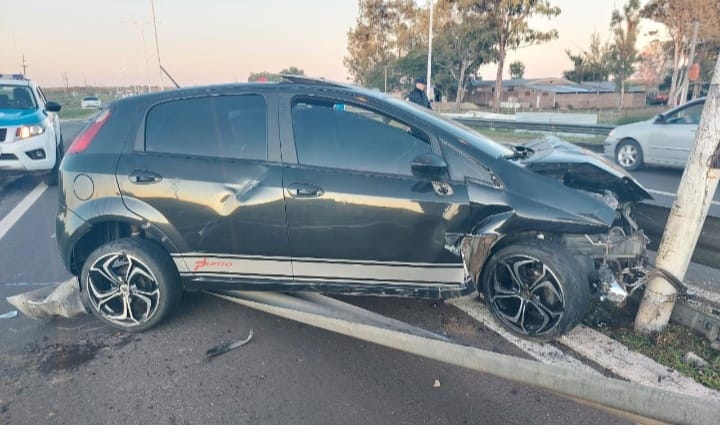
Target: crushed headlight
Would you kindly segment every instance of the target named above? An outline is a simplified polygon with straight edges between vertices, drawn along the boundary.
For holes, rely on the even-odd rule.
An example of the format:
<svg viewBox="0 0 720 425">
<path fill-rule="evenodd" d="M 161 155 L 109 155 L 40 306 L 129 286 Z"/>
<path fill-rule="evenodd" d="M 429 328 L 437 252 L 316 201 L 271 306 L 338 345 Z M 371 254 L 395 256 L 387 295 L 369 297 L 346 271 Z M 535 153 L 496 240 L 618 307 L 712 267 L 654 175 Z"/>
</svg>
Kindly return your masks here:
<svg viewBox="0 0 720 425">
<path fill-rule="evenodd" d="M 614 194 L 613 192 L 607 190 L 603 193 L 602 197 L 608 206 L 615 210 L 619 207 L 619 202 L 617 198 Z"/>
<path fill-rule="evenodd" d="M 17 128 L 15 138 L 18 140 L 36 136 L 43 134 L 45 131 L 45 126 L 41 124 L 36 124 L 34 125 L 28 125 L 22 126 Z"/>
</svg>

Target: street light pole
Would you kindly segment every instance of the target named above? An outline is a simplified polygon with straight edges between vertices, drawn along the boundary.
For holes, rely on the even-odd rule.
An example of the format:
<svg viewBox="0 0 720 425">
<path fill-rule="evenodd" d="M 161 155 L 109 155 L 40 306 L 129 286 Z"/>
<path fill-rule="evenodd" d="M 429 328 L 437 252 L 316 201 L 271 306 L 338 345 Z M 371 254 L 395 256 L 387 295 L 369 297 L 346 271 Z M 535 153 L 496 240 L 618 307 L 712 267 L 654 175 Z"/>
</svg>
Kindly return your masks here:
<svg viewBox="0 0 720 425">
<path fill-rule="evenodd" d="M 429 0 L 430 17 L 429 22 L 429 31 L 428 38 L 429 42 L 428 47 L 427 72 L 427 83 L 426 87 L 427 95 L 428 99 L 434 99 L 434 93 L 432 93 L 431 73 L 432 55 L 433 26 L 433 0 Z"/>
<path fill-rule="evenodd" d="M 158 69 L 160 80 L 160 90 L 163 91 L 164 89 L 163 73 L 162 68 L 160 57 L 159 44 L 157 31 L 156 18 L 154 4 L 154 0 L 151 0 L 151 5 L 154 33 L 156 48 L 157 59 L 158 63 Z"/>
</svg>

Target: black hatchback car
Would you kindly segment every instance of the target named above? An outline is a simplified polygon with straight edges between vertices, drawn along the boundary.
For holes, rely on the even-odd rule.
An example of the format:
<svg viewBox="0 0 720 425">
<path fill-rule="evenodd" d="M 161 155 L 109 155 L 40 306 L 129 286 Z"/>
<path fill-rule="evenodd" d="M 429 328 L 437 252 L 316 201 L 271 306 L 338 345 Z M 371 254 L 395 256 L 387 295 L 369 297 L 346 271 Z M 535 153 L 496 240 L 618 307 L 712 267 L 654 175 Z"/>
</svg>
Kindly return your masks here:
<svg viewBox="0 0 720 425">
<path fill-rule="evenodd" d="M 67 269 L 79 277 L 84 304 L 100 319 L 123 330 L 138 331 L 152 327 L 172 310 L 184 289 L 236 289 L 406 296 L 440 299 L 481 292 L 495 317 L 514 333 L 534 339 L 550 339 L 567 331 L 581 321 L 593 296 L 622 302 L 627 293 L 646 282 L 644 262 L 647 239 L 632 219 L 633 203 L 651 197 L 630 175 L 596 155 L 557 140 L 546 140 L 508 149 L 448 119 L 389 96 L 351 86 L 289 76 L 281 83 L 240 84 L 182 89 L 117 100 L 93 117 L 70 147 L 60 167 L 60 202 L 57 223 L 58 244 Z"/>
</svg>

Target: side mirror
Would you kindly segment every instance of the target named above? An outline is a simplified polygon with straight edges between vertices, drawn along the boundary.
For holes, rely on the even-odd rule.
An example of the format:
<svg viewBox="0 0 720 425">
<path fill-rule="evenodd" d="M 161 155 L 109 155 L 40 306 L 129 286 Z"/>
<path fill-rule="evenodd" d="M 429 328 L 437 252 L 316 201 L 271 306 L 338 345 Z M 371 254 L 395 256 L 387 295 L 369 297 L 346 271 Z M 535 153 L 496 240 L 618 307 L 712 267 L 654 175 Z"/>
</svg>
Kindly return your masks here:
<svg viewBox="0 0 720 425">
<path fill-rule="evenodd" d="M 411 164 L 411 170 L 414 176 L 427 178 L 433 180 L 441 179 L 447 175 L 448 166 L 444 159 L 433 153 L 425 153 L 416 157 Z"/>
<path fill-rule="evenodd" d="M 662 114 L 658 114 L 655 118 L 654 123 L 659 124 L 664 124 L 665 122 L 665 116 Z"/>
<path fill-rule="evenodd" d="M 59 112 L 61 109 L 61 105 L 55 102 L 49 101 L 48 101 L 46 105 L 46 110 L 50 112 Z"/>
</svg>

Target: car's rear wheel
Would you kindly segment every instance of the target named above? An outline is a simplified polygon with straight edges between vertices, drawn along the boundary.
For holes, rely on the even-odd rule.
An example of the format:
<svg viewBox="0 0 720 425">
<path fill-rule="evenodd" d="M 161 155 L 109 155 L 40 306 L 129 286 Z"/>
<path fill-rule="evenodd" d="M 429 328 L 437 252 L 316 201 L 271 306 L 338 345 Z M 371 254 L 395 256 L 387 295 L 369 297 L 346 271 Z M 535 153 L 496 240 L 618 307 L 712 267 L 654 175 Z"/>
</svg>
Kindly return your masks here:
<svg viewBox="0 0 720 425">
<path fill-rule="evenodd" d="M 524 241 L 502 248 L 491 257 L 483 270 L 481 283 L 487 305 L 495 318 L 510 331 L 522 337 L 538 340 L 549 340 L 564 334 L 578 324 L 586 314 L 590 300 L 590 289 L 587 277 L 583 275 L 582 269 L 573 258 L 564 248 L 544 241 Z"/>
<path fill-rule="evenodd" d="M 84 264 L 80 278 L 82 299 L 86 307 L 101 320 L 118 329 L 135 332 L 144 331 L 154 326 L 167 316 L 180 298 L 181 292 L 180 279 L 176 268 L 168 254 L 159 246 L 147 240 L 135 238 L 127 238 L 113 241 L 103 245 L 90 254 Z"/>
<path fill-rule="evenodd" d="M 615 160 L 620 166 L 629 171 L 634 171 L 641 168 L 644 160 L 642 148 L 640 146 L 635 140 L 629 139 L 623 139 L 618 145 L 616 149 Z"/>
</svg>

